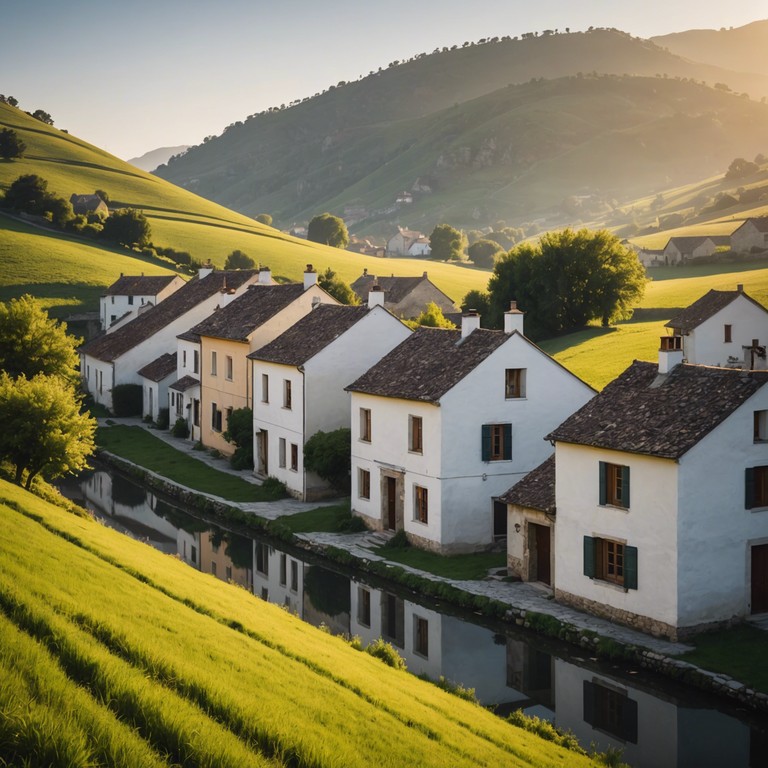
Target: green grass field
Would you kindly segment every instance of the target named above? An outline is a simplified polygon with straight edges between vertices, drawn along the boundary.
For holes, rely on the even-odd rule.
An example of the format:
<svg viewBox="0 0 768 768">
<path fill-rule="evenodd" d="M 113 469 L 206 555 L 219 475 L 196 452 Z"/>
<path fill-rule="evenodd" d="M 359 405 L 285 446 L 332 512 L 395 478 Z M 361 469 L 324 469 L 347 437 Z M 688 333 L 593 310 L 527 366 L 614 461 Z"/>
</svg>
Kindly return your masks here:
<svg viewBox="0 0 768 768">
<path fill-rule="evenodd" d="M 291 766 L 295 768 L 374 766 L 583 766 L 590 760 L 541 740 L 482 709 L 351 648 L 344 640 L 326 635 L 280 609 L 93 522 L 65 512 L 0 481 L 0 511 L 4 531 L 0 547 L 0 751 L 8 764 L 88 766 Z"/>
</svg>

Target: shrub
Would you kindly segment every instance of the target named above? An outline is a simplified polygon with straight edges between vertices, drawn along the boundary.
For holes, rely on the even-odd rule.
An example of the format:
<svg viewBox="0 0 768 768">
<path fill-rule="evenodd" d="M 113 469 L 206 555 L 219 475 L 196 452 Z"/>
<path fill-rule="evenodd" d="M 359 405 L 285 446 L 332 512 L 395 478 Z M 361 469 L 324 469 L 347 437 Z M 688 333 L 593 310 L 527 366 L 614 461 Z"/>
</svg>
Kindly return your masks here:
<svg viewBox="0 0 768 768">
<path fill-rule="evenodd" d="M 315 472 L 318 476 L 327 481 L 337 490 L 343 493 L 348 493 L 350 488 L 351 444 L 351 430 L 347 428 L 342 428 L 329 432 L 318 431 L 306 443 L 304 449 L 304 463 L 307 470 Z"/>
<path fill-rule="evenodd" d="M 156 425 L 159 430 L 168 430 L 169 426 L 169 408 L 160 408 L 158 414 Z"/>
<path fill-rule="evenodd" d="M 141 416 L 143 408 L 143 394 L 141 385 L 135 384 L 121 384 L 113 387 L 112 392 L 113 407 L 112 408 L 114 415 L 118 417 L 128 417 Z"/>
<path fill-rule="evenodd" d="M 389 666 L 396 669 L 407 670 L 406 662 L 394 647 L 381 638 L 379 638 L 365 648 L 365 652 L 379 659 Z"/>
<path fill-rule="evenodd" d="M 383 545 L 382 549 L 402 549 L 410 546 L 405 529 L 399 529 L 390 540 Z"/>
<path fill-rule="evenodd" d="M 274 500 L 284 498 L 287 494 L 287 490 L 285 485 L 282 481 L 270 475 L 262 484 L 262 491 L 268 496 L 268 500 Z"/>
<path fill-rule="evenodd" d="M 236 470 L 250 469 L 254 468 L 253 443 L 253 413 L 251 408 L 240 408 L 232 411 L 229 417 L 227 428 L 223 435 L 224 439 L 236 446 L 235 451 L 230 460 L 231 466 Z"/>
<path fill-rule="evenodd" d="M 180 417 L 176 421 L 172 429 L 172 436 L 179 438 L 188 438 L 189 434 L 189 426 L 186 420 Z"/>
<path fill-rule="evenodd" d="M 571 731 L 562 731 L 548 721 L 536 716 L 528 716 L 520 710 L 514 710 L 507 719 L 509 723 L 537 735 L 541 738 L 554 743 L 578 754 L 587 755 L 586 751 L 580 746 L 576 737 Z"/>
</svg>

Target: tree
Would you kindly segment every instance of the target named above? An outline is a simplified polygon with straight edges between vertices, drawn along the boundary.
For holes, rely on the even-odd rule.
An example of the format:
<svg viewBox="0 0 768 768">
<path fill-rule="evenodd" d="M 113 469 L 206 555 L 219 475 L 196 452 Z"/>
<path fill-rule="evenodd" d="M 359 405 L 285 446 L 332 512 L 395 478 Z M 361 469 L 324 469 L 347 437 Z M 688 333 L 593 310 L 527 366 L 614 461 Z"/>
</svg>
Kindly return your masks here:
<svg viewBox="0 0 768 768">
<path fill-rule="evenodd" d="M 253 412 L 251 408 L 240 408 L 232 411 L 228 420 L 227 428 L 223 434 L 223 438 L 237 447 L 230 461 L 234 469 L 254 469 L 253 441 L 254 437 Z"/>
<path fill-rule="evenodd" d="M 47 191 L 47 181 L 34 174 L 26 174 L 19 177 L 13 181 L 5 194 L 5 205 L 11 209 L 33 214 L 41 213 L 43 209 L 42 205 Z"/>
<path fill-rule="evenodd" d="M 47 193 L 43 198 L 41 205 L 45 214 L 50 214 L 51 220 L 57 227 L 64 228 L 68 222 L 74 218 L 74 212 L 71 203 L 63 198 L 52 193 Z"/>
<path fill-rule="evenodd" d="M 447 224 L 439 224 L 434 229 L 430 237 L 431 258 L 445 261 L 462 259 L 465 243 L 462 233 L 454 228 Z"/>
<path fill-rule="evenodd" d="M 738 157 L 732 161 L 725 175 L 725 179 L 737 179 L 747 177 L 755 173 L 760 170 L 757 164 L 740 157 Z"/>
<path fill-rule="evenodd" d="M 468 247 L 468 257 L 474 262 L 476 266 L 483 267 L 492 268 L 494 264 L 497 255 L 503 253 L 505 250 L 499 243 L 486 239 L 480 239 Z"/>
<path fill-rule="evenodd" d="M 309 223 L 307 233 L 307 240 L 324 244 L 338 248 L 345 249 L 349 242 L 349 237 L 347 229 L 342 219 L 327 212 L 314 217 Z"/>
<path fill-rule="evenodd" d="M 110 202 L 110 195 L 105 191 L 100 189 L 96 189 L 94 194 L 101 198 L 102 201 L 108 206 Z"/>
<path fill-rule="evenodd" d="M 356 305 L 360 304 L 360 299 L 350 286 L 339 277 L 336 272 L 329 267 L 323 272 L 318 275 L 318 285 L 338 301 L 343 304 L 350 305 Z"/>
<path fill-rule="evenodd" d="M 474 289 L 466 294 L 462 300 L 461 305 L 462 312 L 467 312 L 471 310 L 477 311 L 481 317 L 485 319 L 486 323 L 489 315 L 490 296 L 487 292 Z"/>
<path fill-rule="evenodd" d="M 420 326 L 439 328 L 454 329 L 455 327 L 454 323 L 446 319 L 440 307 L 435 302 L 430 302 L 422 313 L 412 320 L 405 322 L 408 326 L 414 329 Z"/>
<path fill-rule="evenodd" d="M 51 479 L 67 474 L 77 473 L 87 466 L 87 460 L 94 450 L 95 420 L 87 413 L 80 413 L 81 400 L 70 384 L 55 376 L 38 375 L 29 380 L 23 375 L 15 379 L 3 372 L 0 376 L 0 421 L 4 425 L 0 435 L 0 456 L 15 464 L 15 483 L 21 484 L 26 471 L 25 487 L 29 489 L 34 478 L 39 474 Z"/>
<path fill-rule="evenodd" d="M 314 472 L 323 479 L 327 481 L 336 489 L 343 493 L 349 493 L 350 484 L 351 452 L 351 430 L 347 428 L 342 428 L 329 432 L 319 431 L 308 439 L 304 447 L 304 465 L 307 470 Z"/>
<path fill-rule="evenodd" d="M 0 370 L 13 377 L 24 376 L 30 379 L 39 374 L 58 377 L 70 383 L 77 382 L 79 360 L 76 348 L 83 340 L 67 335 L 66 325 L 50 318 L 36 299 L 28 294 L 7 303 L 0 303 Z"/>
<path fill-rule="evenodd" d="M 267 226 L 272 226 L 273 219 L 270 214 L 263 213 L 258 215 L 254 218 L 258 222 L 264 224 Z"/>
<path fill-rule="evenodd" d="M 33 112 L 29 114 L 34 118 L 48 125 L 53 126 L 54 122 L 50 114 L 41 109 L 38 109 Z"/>
<path fill-rule="evenodd" d="M 255 261 L 245 253 L 239 250 L 235 250 L 227 256 L 224 267 L 228 270 L 249 269 L 253 269 L 255 266 Z"/>
<path fill-rule="evenodd" d="M 22 157 L 26 149 L 26 144 L 18 136 L 14 129 L 4 128 L 0 130 L 0 157 L 6 160 Z"/>
<path fill-rule="evenodd" d="M 128 208 L 114 211 L 106 220 L 101 235 L 107 240 L 129 247 L 143 248 L 151 243 L 151 227 L 146 217 L 139 211 Z"/>
</svg>

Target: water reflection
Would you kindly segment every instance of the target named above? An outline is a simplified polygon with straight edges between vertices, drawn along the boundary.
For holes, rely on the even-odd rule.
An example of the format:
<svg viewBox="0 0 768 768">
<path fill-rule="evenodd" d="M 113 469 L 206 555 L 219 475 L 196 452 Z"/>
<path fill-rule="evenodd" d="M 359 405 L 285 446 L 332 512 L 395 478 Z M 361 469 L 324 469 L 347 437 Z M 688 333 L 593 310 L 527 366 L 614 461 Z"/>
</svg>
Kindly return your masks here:
<svg viewBox="0 0 768 768">
<path fill-rule="evenodd" d="M 754 768 L 768 764 L 768 731 L 763 721 L 744 713 L 715 709 L 709 698 L 703 706 L 695 693 L 669 684 L 664 691 L 638 675 L 607 668 L 594 660 L 574 658 L 566 647 L 554 652 L 542 642 L 508 632 L 502 633 L 396 594 L 304 560 L 267 542 L 223 530 L 198 520 L 120 476 L 98 470 L 63 488 L 67 494 L 95 511 L 108 524 L 180 558 L 194 568 L 242 586 L 263 599 L 282 605 L 311 624 L 327 626 L 333 633 L 359 636 L 365 645 L 382 636 L 399 650 L 411 672 L 436 680 L 441 677 L 475 690 L 479 700 L 503 715 L 518 707 L 573 731 L 583 745 L 623 750 L 623 761 L 636 768 Z"/>
</svg>

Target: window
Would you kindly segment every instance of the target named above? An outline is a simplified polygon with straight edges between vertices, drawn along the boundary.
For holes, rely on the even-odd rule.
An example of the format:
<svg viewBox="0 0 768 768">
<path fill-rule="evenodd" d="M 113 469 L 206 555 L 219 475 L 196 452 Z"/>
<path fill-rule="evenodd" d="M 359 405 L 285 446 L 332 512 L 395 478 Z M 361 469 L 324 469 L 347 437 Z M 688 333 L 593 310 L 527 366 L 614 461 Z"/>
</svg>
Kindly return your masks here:
<svg viewBox="0 0 768 768">
<path fill-rule="evenodd" d="M 428 624 L 427 620 L 418 616 L 414 615 L 414 651 L 418 654 L 424 657 L 428 657 L 429 647 Z"/>
<path fill-rule="evenodd" d="M 265 576 L 268 576 L 268 545 L 265 543 L 256 542 L 256 570 Z"/>
<path fill-rule="evenodd" d="M 266 374 L 262 374 L 261 379 L 261 398 L 262 402 L 267 403 L 269 402 L 269 376 Z"/>
<path fill-rule="evenodd" d="M 492 425 L 483 425 L 481 434 L 482 448 L 482 461 L 488 462 L 492 461 L 511 460 L 512 456 L 512 424 L 494 424 Z"/>
<path fill-rule="evenodd" d="M 287 409 L 292 409 L 292 382 L 289 380 L 284 380 L 283 397 L 283 407 Z"/>
<path fill-rule="evenodd" d="M 211 353 L 211 376 L 217 376 L 217 354 L 214 350 Z"/>
<path fill-rule="evenodd" d="M 215 576 L 217 575 L 217 564 L 214 560 L 211 563 L 211 574 Z"/>
<path fill-rule="evenodd" d="M 227 581 L 231 581 L 232 579 L 232 566 L 226 566 L 225 569 L 225 577 Z"/>
<path fill-rule="evenodd" d="M 298 591 L 298 562 L 294 560 L 291 560 L 291 591 L 296 592 Z"/>
<path fill-rule="evenodd" d="M 286 442 L 285 438 L 279 438 L 278 447 L 278 452 L 279 468 L 286 468 Z"/>
<path fill-rule="evenodd" d="M 177 418 L 183 418 L 183 396 L 179 392 L 175 397 L 175 411 Z"/>
<path fill-rule="evenodd" d="M 291 464 L 290 469 L 293 471 L 298 471 L 298 444 L 291 444 L 290 448 L 291 458 Z"/>
<path fill-rule="evenodd" d="M 768 466 L 759 466 L 745 469 L 745 508 L 748 509 L 764 507 L 768 507 Z"/>
<path fill-rule="evenodd" d="M 369 590 L 364 588 L 365 587 L 358 586 L 358 598 L 357 615 L 358 623 L 366 627 L 370 627 L 371 621 L 371 594 Z"/>
<path fill-rule="evenodd" d="M 414 520 L 426 524 L 428 523 L 428 489 L 420 486 L 414 486 Z"/>
<path fill-rule="evenodd" d="M 585 536 L 583 541 L 584 545 L 584 574 L 590 578 L 613 583 L 626 589 L 637 589 L 638 569 L 638 551 L 636 547 L 631 547 L 622 542 L 604 538 Z"/>
<path fill-rule="evenodd" d="M 505 369 L 505 399 L 525 398 L 525 389 L 526 369 Z"/>
<path fill-rule="evenodd" d="M 768 441 L 768 410 L 759 410 L 753 412 L 753 438 L 754 442 L 763 442 Z"/>
<path fill-rule="evenodd" d="M 628 509 L 630 505 L 630 480 L 629 467 L 603 462 L 599 463 L 599 503 L 604 506 L 608 505 Z"/>
<path fill-rule="evenodd" d="M 370 471 L 360 468 L 358 470 L 358 496 L 362 499 L 370 499 Z"/>
<path fill-rule="evenodd" d="M 134 296 L 130 295 L 129 297 L 128 295 L 128 303 L 129 305 L 133 305 L 134 303 Z"/>
<path fill-rule="evenodd" d="M 232 356 L 227 355 L 225 358 L 225 378 L 229 381 L 233 381 L 233 360 Z"/>
<path fill-rule="evenodd" d="M 226 410 L 226 427 L 228 428 L 232 415 L 233 409 L 234 408 L 230 407 L 229 406 Z"/>
<path fill-rule="evenodd" d="M 197 548 L 194 544 L 191 547 L 191 552 L 190 556 L 191 562 L 196 563 L 197 563 Z"/>
<path fill-rule="evenodd" d="M 200 400 L 194 399 L 192 404 L 193 406 L 192 411 L 193 409 L 193 424 L 196 428 L 200 426 Z"/>
<path fill-rule="evenodd" d="M 187 361 L 187 353 L 185 349 L 183 352 L 182 350 L 182 367 L 186 369 Z"/>
<path fill-rule="evenodd" d="M 366 408 L 360 408 L 360 440 L 366 442 L 371 442 L 372 429 L 371 418 L 371 410 Z"/>
<path fill-rule="evenodd" d="M 584 680 L 583 687 L 584 721 L 593 727 L 612 735 L 624 741 L 636 744 L 638 739 L 638 709 L 637 702 L 629 697 L 625 691 L 596 680 L 590 681 Z"/>
<path fill-rule="evenodd" d="M 112 296 L 111 297 L 111 304 L 114 304 L 115 303 L 115 299 L 114 295 Z"/>
<path fill-rule="evenodd" d="M 199 371 L 199 353 L 196 349 L 193 353 L 193 373 L 197 374 Z"/>
<path fill-rule="evenodd" d="M 724 324 L 724 343 L 732 343 L 732 325 L 728 324 Z"/>
<path fill-rule="evenodd" d="M 282 553 L 280 555 L 280 567 L 279 582 L 281 586 L 285 586 L 287 582 L 287 558 L 286 554 Z"/>
<path fill-rule="evenodd" d="M 216 432 L 222 432 L 222 412 L 218 408 L 216 403 L 212 401 L 211 420 L 211 429 Z"/>
<path fill-rule="evenodd" d="M 422 453 L 423 449 L 423 436 L 422 417 L 410 415 L 409 418 L 409 451 L 416 453 Z"/>
</svg>

